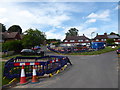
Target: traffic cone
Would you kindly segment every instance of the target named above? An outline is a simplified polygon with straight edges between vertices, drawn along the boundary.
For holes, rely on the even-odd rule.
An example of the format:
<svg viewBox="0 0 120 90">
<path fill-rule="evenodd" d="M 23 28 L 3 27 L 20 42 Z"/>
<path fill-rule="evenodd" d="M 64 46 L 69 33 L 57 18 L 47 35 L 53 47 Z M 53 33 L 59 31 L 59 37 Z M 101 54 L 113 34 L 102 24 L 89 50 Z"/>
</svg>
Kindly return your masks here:
<svg viewBox="0 0 120 90">
<path fill-rule="evenodd" d="M 34 83 L 38 82 L 38 80 L 36 74 L 36 69 L 34 65 L 33 67 L 33 74 L 32 79 L 32 83 Z"/>
<path fill-rule="evenodd" d="M 20 80 L 20 84 L 26 84 L 27 83 L 25 75 L 24 66 L 25 65 L 22 65 L 21 74 Z"/>
</svg>

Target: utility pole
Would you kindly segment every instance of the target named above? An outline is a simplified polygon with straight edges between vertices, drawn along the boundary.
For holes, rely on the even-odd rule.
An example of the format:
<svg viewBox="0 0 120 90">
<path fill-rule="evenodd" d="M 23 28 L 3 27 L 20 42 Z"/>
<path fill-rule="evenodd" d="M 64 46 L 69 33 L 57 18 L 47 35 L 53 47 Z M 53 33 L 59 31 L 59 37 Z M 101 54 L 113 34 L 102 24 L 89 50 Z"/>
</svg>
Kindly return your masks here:
<svg viewBox="0 0 120 90">
<path fill-rule="evenodd" d="M 95 32 L 91 32 L 91 37 L 90 44 L 92 47 L 92 34 L 96 33 Z"/>
</svg>

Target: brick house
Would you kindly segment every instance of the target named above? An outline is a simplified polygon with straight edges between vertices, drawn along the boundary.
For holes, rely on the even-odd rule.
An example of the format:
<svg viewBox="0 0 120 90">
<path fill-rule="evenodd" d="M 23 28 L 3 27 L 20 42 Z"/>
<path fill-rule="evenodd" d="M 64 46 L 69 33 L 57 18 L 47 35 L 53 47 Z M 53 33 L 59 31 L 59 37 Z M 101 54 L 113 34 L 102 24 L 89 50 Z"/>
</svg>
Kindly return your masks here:
<svg viewBox="0 0 120 90">
<path fill-rule="evenodd" d="M 90 39 L 83 34 L 83 36 L 67 36 L 63 41 L 64 46 L 68 46 L 81 45 L 89 45 L 90 43 Z"/>
<path fill-rule="evenodd" d="M 98 32 L 96 36 L 92 41 L 97 42 L 105 42 L 106 44 L 106 40 L 109 38 L 115 39 L 114 40 L 115 44 L 119 44 L 120 42 L 120 37 L 119 36 L 115 34 L 109 35 L 106 34 L 108 33 L 104 33 L 104 35 L 98 35 Z"/>
<path fill-rule="evenodd" d="M 106 41 L 108 38 L 107 33 L 104 33 L 104 35 L 98 35 L 98 32 L 95 38 L 91 41 L 98 42 L 106 42 Z"/>
<path fill-rule="evenodd" d="M 120 44 L 120 37 L 118 35 L 112 34 L 114 35 L 108 35 L 108 38 L 114 39 L 115 44 Z"/>
</svg>

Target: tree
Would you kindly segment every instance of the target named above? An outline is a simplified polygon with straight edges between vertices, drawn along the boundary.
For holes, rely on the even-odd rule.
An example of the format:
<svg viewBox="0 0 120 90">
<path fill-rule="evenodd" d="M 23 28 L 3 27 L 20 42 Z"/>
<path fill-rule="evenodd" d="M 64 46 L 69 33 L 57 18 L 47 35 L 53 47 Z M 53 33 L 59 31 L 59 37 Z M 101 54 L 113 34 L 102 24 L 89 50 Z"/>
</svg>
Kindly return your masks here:
<svg viewBox="0 0 120 90">
<path fill-rule="evenodd" d="M 12 25 L 8 30 L 8 32 L 19 32 L 21 35 L 22 31 L 22 30 L 20 26 L 18 25 Z"/>
<path fill-rule="evenodd" d="M 107 44 L 114 44 L 114 39 L 108 38 L 106 41 Z"/>
<path fill-rule="evenodd" d="M 6 29 L 5 25 L 0 23 L 0 32 L 5 32 L 6 30 Z"/>
<path fill-rule="evenodd" d="M 8 41 L 4 43 L 3 42 L 2 48 L 3 52 L 4 50 L 11 51 L 19 52 L 23 49 L 22 42 L 18 40 L 13 40 L 15 41 Z"/>
<path fill-rule="evenodd" d="M 116 35 L 120 37 L 120 35 L 113 32 L 111 32 L 110 35 Z"/>
<path fill-rule="evenodd" d="M 44 42 L 46 39 L 46 38 L 45 34 L 37 29 L 35 30 L 31 29 L 27 29 L 29 30 L 25 31 L 26 35 L 23 36 L 23 41 L 22 39 L 23 45 L 25 48 L 29 48 L 42 44 L 44 44 Z"/>
<path fill-rule="evenodd" d="M 74 28 L 72 28 L 69 30 L 68 31 L 66 34 L 66 36 L 78 36 L 78 29 Z"/>
</svg>

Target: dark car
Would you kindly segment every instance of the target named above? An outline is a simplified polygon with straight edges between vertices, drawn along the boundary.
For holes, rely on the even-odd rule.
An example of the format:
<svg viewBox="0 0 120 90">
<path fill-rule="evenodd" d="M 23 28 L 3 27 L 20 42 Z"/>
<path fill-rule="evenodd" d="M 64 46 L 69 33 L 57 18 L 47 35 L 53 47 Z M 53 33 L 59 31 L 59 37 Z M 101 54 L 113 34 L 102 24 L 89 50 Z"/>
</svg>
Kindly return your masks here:
<svg viewBox="0 0 120 90">
<path fill-rule="evenodd" d="M 119 54 L 120 54 L 120 47 L 117 51 L 116 49 L 116 53 Z"/>
</svg>

